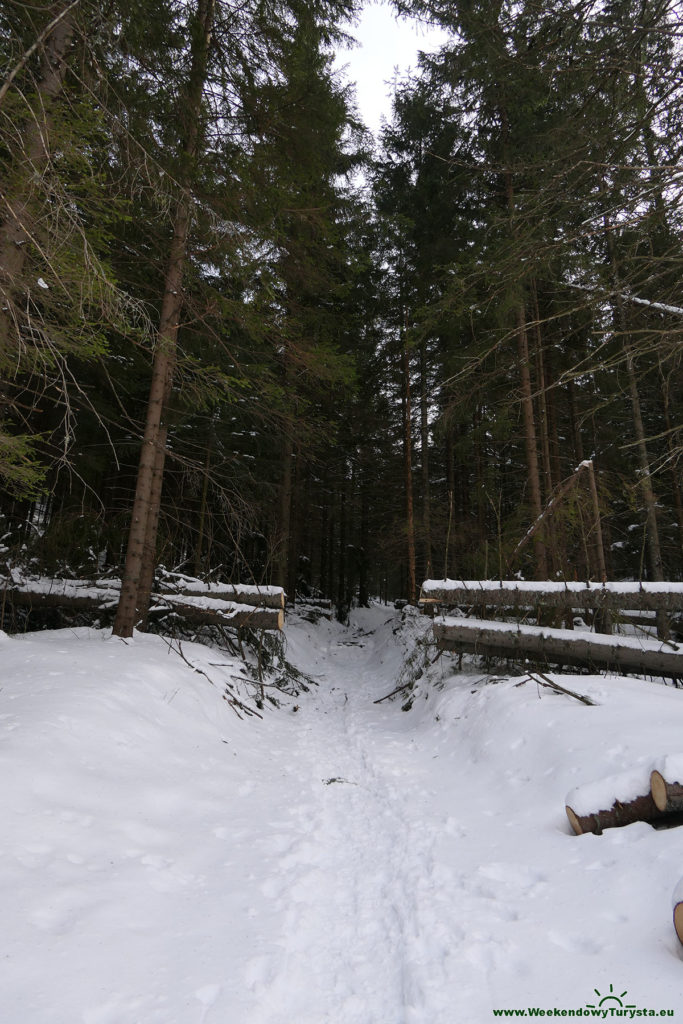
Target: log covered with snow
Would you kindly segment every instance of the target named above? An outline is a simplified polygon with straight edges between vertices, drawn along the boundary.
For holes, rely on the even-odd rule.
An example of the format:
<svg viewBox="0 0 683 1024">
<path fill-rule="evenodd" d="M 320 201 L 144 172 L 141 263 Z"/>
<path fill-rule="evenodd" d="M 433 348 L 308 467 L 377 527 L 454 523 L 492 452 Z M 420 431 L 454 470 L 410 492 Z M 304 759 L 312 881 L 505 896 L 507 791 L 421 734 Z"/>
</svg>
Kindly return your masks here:
<svg viewBox="0 0 683 1024">
<path fill-rule="evenodd" d="M 182 595 L 161 595 L 163 602 L 171 607 L 175 613 L 187 621 L 198 624 L 212 624 L 233 627 L 248 627 L 256 629 L 282 630 L 284 623 L 284 610 L 280 608 L 257 607 L 214 598 Z"/>
<path fill-rule="evenodd" d="M 683 610 L 683 583 L 661 582 L 608 582 L 530 581 L 508 580 L 499 581 L 447 580 L 426 580 L 421 587 L 420 601 L 426 604 L 440 604 L 451 606 L 491 605 L 497 607 L 531 607 L 541 604 L 547 607 L 606 609 L 658 610 L 677 611 Z"/>
<path fill-rule="evenodd" d="M 165 570 L 159 573 L 160 595 L 180 595 L 190 597 L 207 597 L 239 604 L 274 609 L 284 609 L 286 600 L 283 588 L 274 586 L 207 582 L 177 573 L 172 573 Z"/>
<path fill-rule="evenodd" d="M 433 632 L 439 649 L 498 657 L 515 658 L 563 665 L 567 664 L 683 679 L 683 645 L 670 642 L 590 633 L 581 631 L 458 617 L 442 617 L 434 620 Z"/>
<path fill-rule="evenodd" d="M 19 581 L 6 579 L 0 580 L 0 588 L 11 602 L 22 607 L 56 608 L 65 607 L 78 611 L 109 610 L 118 604 L 120 589 L 119 581 L 114 581 L 110 584 L 101 584 L 97 582 L 44 578 L 42 579 L 23 579 Z"/>
<path fill-rule="evenodd" d="M 577 787 L 567 795 L 565 803 L 566 814 L 576 835 L 588 833 L 601 834 L 605 829 L 625 826 L 641 820 L 650 823 L 662 821 L 668 815 L 657 808 L 650 791 L 650 765 L 637 767 L 628 771 Z"/>
<path fill-rule="evenodd" d="M 189 622 L 199 625 L 218 625 L 270 630 L 282 630 L 284 623 L 284 593 L 281 588 L 261 588 L 277 592 L 262 596 L 273 599 L 272 605 L 244 603 L 247 588 L 240 592 L 240 602 L 203 593 L 198 595 L 169 592 L 153 593 L 149 610 L 156 614 L 172 612 Z M 117 607 L 120 593 L 120 580 L 86 581 L 51 579 L 7 578 L 4 581 L 5 601 L 24 608 L 53 608 L 89 612 L 94 615 L 110 613 Z"/>
</svg>

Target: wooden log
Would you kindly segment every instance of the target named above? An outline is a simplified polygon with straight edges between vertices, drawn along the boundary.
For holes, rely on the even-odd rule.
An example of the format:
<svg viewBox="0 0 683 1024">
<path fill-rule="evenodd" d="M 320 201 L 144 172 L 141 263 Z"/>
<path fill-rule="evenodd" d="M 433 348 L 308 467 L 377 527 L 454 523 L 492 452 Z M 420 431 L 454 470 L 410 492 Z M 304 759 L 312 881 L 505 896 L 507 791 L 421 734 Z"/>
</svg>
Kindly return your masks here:
<svg viewBox="0 0 683 1024">
<path fill-rule="evenodd" d="M 597 782 L 578 787 L 568 794 L 565 806 L 567 817 L 576 835 L 588 833 L 601 834 L 605 829 L 625 826 L 641 820 L 651 824 L 660 822 L 669 816 L 657 808 L 649 790 L 649 767 L 639 767 L 630 771 L 608 777 Z"/>
<path fill-rule="evenodd" d="M 278 587 L 263 587 L 235 584 L 212 583 L 202 584 L 199 580 L 194 583 L 183 584 L 179 582 L 177 589 L 169 586 L 169 580 L 164 580 L 158 596 L 165 597 L 206 597 L 257 607 L 276 609 L 285 609 L 285 594 L 283 589 Z"/>
<path fill-rule="evenodd" d="M 448 617 L 434 620 L 433 632 L 439 649 L 564 665 L 568 664 L 674 678 L 683 678 L 683 645 L 657 641 L 588 633 L 578 631 L 463 618 Z"/>
<path fill-rule="evenodd" d="M 499 607 L 534 607 L 540 604 L 547 607 L 567 607 L 601 609 L 665 610 L 670 611 L 683 610 L 683 583 L 655 582 L 631 582 L 581 583 L 557 581 L 526 581 L 428 580 L 423 583 L 420 598 L 421 602 L 442 604 L 448 606 L 475 606 L 484 604 Z"/>
<path fill-rule="evenodd" d="M 198 598 L 175 595 L 171 597 L 165 595 L 164 600 L 176 613 L 189 622 L 207 625 L 214 624 L 232 627 L 246 627 L 269 630 L 282 630 L 284 623 L 284 610 L 234 604 L 230 602 L 202 597 Z"/>
<path fill-rule="evenodd" d="M 676 780 L 669 781 L 659 770 L 654 769 L 651 774 L 651 794 L 656 807 L 663 812 L 678 812 L 683 811 L 683 784 Z"/>
<path fill-rule="evenodd" d="M 152 598 L 151 612 L 156 613 L 172 611 L 188 621 L 197 624 L 218 624 L 237 628 L 245 626 L 258 629 L 281 630 L 284 624 L 284 611 L 282 607 L 271 608 L 248 605 L 201 596 L 196 597 L 172 594 L 155 594 Z M 105 589 L 84 581 L 44 580 L 40 581 L 26 581 L 21 584 L 7 585 L 6 590 L 7 602 L 27 608 L 59 608 L 76 611 L 88 611 L 92 614 L 111 612 L 115 609 L 119 599 L 119 588 L 115 586 Z"/>
<path fill-rule="evenodd" d="M 24 608 L 58 608 L 63 607 L 79 611 L 111 610 L 119 601 L 119 590 L 99 588 L 76 581 L 55 580 L 50 588 L 39 586 L 30 590 L 30 583 L 5 586 L 7 601 Z"/>
<path fill-rule="evenodd" d="M 672 903 L 673 903 L 673 921 L 676 934 L 682 945 L 683 943 L 683 879 L 681 879 L 676 887 L 674 891 Z"/>
</svg>

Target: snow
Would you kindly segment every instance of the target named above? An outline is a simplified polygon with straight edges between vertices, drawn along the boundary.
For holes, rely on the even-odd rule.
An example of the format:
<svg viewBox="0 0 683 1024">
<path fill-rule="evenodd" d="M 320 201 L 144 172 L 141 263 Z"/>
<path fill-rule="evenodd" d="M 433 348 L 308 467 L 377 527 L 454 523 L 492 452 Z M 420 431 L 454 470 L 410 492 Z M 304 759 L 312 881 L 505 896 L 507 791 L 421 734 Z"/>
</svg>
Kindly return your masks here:
<svg viewBox="0 0 683 1024">
<path fill-rule="evenodd" d="M 570 788 L 652 762 L 681 746 L 683 691 L 633 678 L 582 676 L 580 689 L 599 703 L 593 708 L 523 680 L 484 676 L 470 659 L 461 673 L 446 655 L 430 667 L 435 649 L 415 646 L 432 622 L 375 607 L 352 613 L 352 627 L 290 618 L 286 628 L 288 659 L 318 684 L 251 719 L 238 719 L 222 696 L 227 681 L 248 699 L 240 661 L 198 644 L 171 645 L 160 637 L 139 635 L 127 643 L 96 629 L 63 630 L 0 638 L 0 774 L 0 882 L 3 894 L 0 1021 L 36 1024 L 485 1024 L 495 1008 L 587 1007 L 599 993 L 628 991 L 628 1003 L 660 1009 L 680 1006 L 682 952 L 671 923 L 671 895 L 681 875 L 681 830 L 656 831 L 643 823 L 578 837 L 571 834 L 563 799 Z M 401 699 L 374 704 L 421 667 L 412 709 L 401 711 Z"/>
<path fill-rule="evenodd" d="M 683 782 L 683 753 L 678 753 L 674 754 L 668 754 L 662 757 L 652 766 L 655 770 L 659 771 L 665 781 L 671 784 Z"/>
<path fill-rule="evenodd" d="M 647 762 L 615 775 L 606 776 L 573 789 L 566 797 L 566 804 L 579 816 L 584 816 L 604 810 L 609 810 L 615 802 L 627 803 L 650 792 L 650 778 L 653 765 Z"/>
<path fill-rule="evenodd" d="M 679 903 L 683 903 L 683 876 L 677 884 L 674 890 L 672 897 L 672 908 L 676 909 L 675 908 Z"/>
</svg>

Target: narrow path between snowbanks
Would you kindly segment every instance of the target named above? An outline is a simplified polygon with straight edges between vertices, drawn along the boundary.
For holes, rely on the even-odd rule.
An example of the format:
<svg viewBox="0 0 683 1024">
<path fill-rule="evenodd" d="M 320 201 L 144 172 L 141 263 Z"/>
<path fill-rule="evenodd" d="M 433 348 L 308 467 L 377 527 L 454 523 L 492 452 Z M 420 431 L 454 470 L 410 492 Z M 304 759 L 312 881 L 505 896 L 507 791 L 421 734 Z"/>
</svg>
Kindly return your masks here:
<svg viewBox="0 0 683 1024">
<path fill-rule="evenodd" d="M 453 939 L 458 933 L 451 920 L 456 883 L 453 874 L 434 857 L 436 840 L 457 829 L 455 818 L 426 813 L 432 794 L 434 766 L 421 761 L 407 729 L 396 728 L 396 708 L 385 711 L 371 702 L 387 692 L 388 674 L 382 667 L 375 634 L 359 627 L 350 635 L 332 627 L 313 664 L 305 664 L 319 682 L 319 690 L 304 706 L 290 768 L 300 797 L 291 814 L 291 839 L 273 862 L 263 891 L 282 910 L 284 923 L 277 953 L 259 958 L 249 966 L 261 1001 L 247 1019 L 251 1022 L 343 1023 L 452 1021 L 453 971 L 457 971 Z M 305 652 L 295 650 L 289 656 L 305 661 Z"/>
</svg>

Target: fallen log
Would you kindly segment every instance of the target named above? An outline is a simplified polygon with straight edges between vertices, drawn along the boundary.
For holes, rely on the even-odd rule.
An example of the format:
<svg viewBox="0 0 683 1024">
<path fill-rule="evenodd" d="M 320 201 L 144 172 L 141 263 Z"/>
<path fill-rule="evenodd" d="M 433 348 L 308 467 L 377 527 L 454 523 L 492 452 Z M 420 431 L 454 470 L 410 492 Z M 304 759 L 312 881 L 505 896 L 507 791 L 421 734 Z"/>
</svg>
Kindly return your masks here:
<svg viewBox="0 0 683 1024">
<path fill-rule="evenodd" d="M 163 600 L 174 612 L 187 621 L 198 624 L 213 624 L 234 627 L 248 627 L 256 629 L 282 630 L 284 623 L 284 610 L 242 605 L 213 598 L 169 595 L 163 595 Z"/>
<path fill-rule="evenodd" d="M 3 589 L 6 600 L 21 607 L 52 608 L 67 607 L 76 611 L 110 610 L 118 604 L 119 596 L 119 589 L 113 587 L 107 588 L 80 581 L 58 580 L 48 580 L 17 584 L 7 583 Z"/>
<path fill-rule="evenodd" d="M 285 593 L 281 587 L 265 585 L 240 584 L 217 582 L 208 582 L 180 573 L 169 571 L 160 566 L 156 574 L 158 593 L 194 597 L 205 596 L 248 605 L 254 607 L 285 608 Z"/>
<path fill-rule="evenodd" d="M 683 757 L 665 757 L 651 773 L 650 781 L 651 795 L 656 806 L 660 811 L 675 812 L 683 812 L 683 770 Z"/>
<path fill-rule="evenodd" d="M 283 589 L 279 587 L 245 585 L 241 584 L 213 583 L 203 583 L 199 580 L 186 583 L 171 581 L 167 574 L 163 579 L 163 584 L 158 596 L 165 597 L 177 596 L 186 597 L 204 597 L 257 607 L 273 609 L 285 609 L 285 594 Z"/>
<path fill-rule="evenodd" d="M 546 607 L 567 607 L 599 609 L 664 610 L 670 611 L 683 610 L 683 583 L 659 582 L 610 582 L 532 581 L 426 580 L 421 587 L 420 602 L 454 606 L 491 605 L 497 607 L 533 607 L 540 604 Z"/>
<path fill-rule="evenodd" d="M 505 658 L 515 657 L 519 659 L 563 665 L 567 664 L 683 679 L 683 644 L 630 637 L 622 637 L 571 630 L 466 618 L 444 617 L 434 620 L 433 632 L 439 649 Z"/>
<path fill-rule="evenodd" d="M 679 940 L 683 945 L 683 879 L 681 879 L 675 889 L 673 896 L 673 917 L 674 927 Z"/>
<path fill-rule="evenodd" d="M 105 586 L 86 581 L 45 579 L 41 580 L 25 580 L 20 583 L 6 581 L 5 603 L 29 609 L 51 608 L 90 612 L 94 615 L 112 613 L 118 604 L 120 588 L 114 580 Z M 271 608 L 246 604 L 204 596 L 192 596 L 165 593 L 152 595 L 150 612 L 156 615 L 172 612 L 190 622 L 200 625 L 217 625 L 272 630 L 281 630 L 284 625 L 284 611 L 282 607 Z"/>
<path fill-rule="evenodd" d="M 598 781 L 575 788 L 567 796 L 565 806 L 567 817 L 576 835 L 588 833 L 601 834 L 605 829 L 625 826 L 641 820 L 650 823 L 660 822 L 669 816 L 657 808 L 649 788 L 650 766 L 642 766 L 626 772 L 610 776 Z"/>
</svg>

